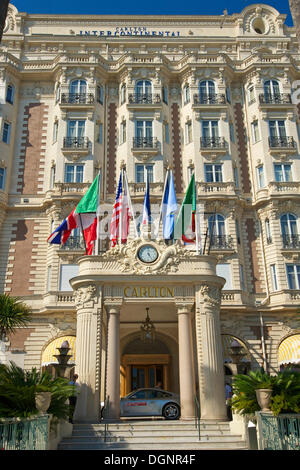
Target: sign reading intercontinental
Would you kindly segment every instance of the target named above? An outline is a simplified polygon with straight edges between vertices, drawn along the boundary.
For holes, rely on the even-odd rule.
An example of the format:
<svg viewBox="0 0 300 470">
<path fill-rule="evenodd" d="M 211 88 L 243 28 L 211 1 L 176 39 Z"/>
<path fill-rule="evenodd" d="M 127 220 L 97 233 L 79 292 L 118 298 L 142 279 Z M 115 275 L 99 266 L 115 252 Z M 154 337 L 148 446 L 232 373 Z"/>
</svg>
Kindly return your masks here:
<svg viewBox="0 0 300 470">
<path fill-rule="evenodd" d="M 136 287 L 129 287 L 129 286 L 124 288 L 124 297 L 145 297 L 149 298 L 166 297 L 174 297 L 174 292 L 173 288 L 171 288 L 163 286 L 160 287 L 156 286 L 150 286 L 144 287 L 140 286 Z"/>
<path fill-rule="evenodd" d="M 88 36 L 86 37 L 93 36 L 115 37 L 134 36 L 147 36 L 170 37 L 176 37 L 180 36 L 180 32 L 178 31 L 152 30 L 148 30 L 147 27 L 136 26 L 130 27 L 117 27 L 113 30 L 80 30 L 79 35 L 82 36 Z"/>
</svg>

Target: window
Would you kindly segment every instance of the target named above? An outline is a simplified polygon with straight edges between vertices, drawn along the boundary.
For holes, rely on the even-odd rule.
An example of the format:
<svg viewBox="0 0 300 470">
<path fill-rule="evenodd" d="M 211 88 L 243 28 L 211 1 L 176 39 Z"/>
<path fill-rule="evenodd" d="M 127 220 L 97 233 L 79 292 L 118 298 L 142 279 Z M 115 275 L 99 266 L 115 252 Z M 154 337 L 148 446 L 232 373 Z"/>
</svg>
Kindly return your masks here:
<svg viewBox="0 0 300 470">
<path fill-rule="evenodd" d="M 221 263 L 216 265 L 216 272 L 217 276 L 221 276 L 222 277 L 226 280 L 223 290 L 232 290 L 232 282 L 231 271 L 231 267 L 229 263 L 225 263 L 223 264 Z"/>
<path fill-rule="evenodd" d="M 98 126 L 98 136 L 97 140 L 99 144 L 102 144 L 103 142 L 103 123 L 99 123 Z"/>
<path fill-rule="evenodd" d="M 87 84 L 85 80 L 73 80 L 70 84 L 70 93 L 71 95 L 75 95 L 86 94 L 87 90 Z"/>
<path fill-rule="evenodd" d="M 252 133 L 252 135 L 253 143 L 257 143 L 260 139 L 260 136 L 258 122 L 257 120 L 251 123 Z"/>
<path fill-rule="evenodd" d="M 190 101 L 190 88 L 188 84 L 187 83 L 184 87 L 183 91 L 184 103 L 185 104 L 189 103 Z"/>
<path fill-rule="evenodd" d="M 66 164 L 65 167 L 65 178 L 64 182 L 67 183 L 82 183 L 83 181 L 83 175 L 84 165 Z"/>
<path fill-rule="evenodd" d="M 192 142 L 192 123 L 193 122 L 189 121 L 185 123 L 185 138 L 186 144 L 188 144 Z"/>
<path fill-rule="evenodd" d="M 60 85 L 58 82 L 56 89 L 56 96 L 55 94 L 56 103 L 59 102 L 60 98 Z"/>
<path fill-rule="evenodd" d="M 228 103 L 230 104 L 231 102 L 231 91 L 230 87 L 226 87 L 226 98 Z"/>
<path fill-rule="evenodd" d="M 208 222 L 209 233 L 213 235 L 214 236 L 218 236 L 220 237 L 225 235 L 225 220 L 223 216 L 219 214 L 214 214 L 209 217 Z"/>
<path fill-rule="evenodd" d="M 122 143 L 126 142 L 126 121 L 122 121 L 121 123 L 120 130 L 120 144 L 124 144 Z"/>
<path fill-rule="evenodd" d="M 270 223 L 269 219 L 266 219 L 265 222 L 265 228 L 267 244 L 271 244 L 272 243 L 272 239 L 271 232 Z"/>
<path fill-rule="evenodd" d="M 147 80 L 141 80 L 136 83 L 135 90 L 136 95 L 141 98 L 149 96 L 152 92 L 152 86 L 151 81 Z"/>
<path fill-rule="evenodd" d="M 97 100 L 99 103 L 103 105 L 104 99 L 104 90 L 103 86 L 99 85 L 97 87 Z"/>
<path fill-rule="evenodd" d="M 10 143 L 11 125 L 10 123 L 4 122 L 3 125 L 2 139 L 4 143 L 8 144 Z"/>
<path fill-rule="evenodd" d="M 273 264 L 269 267 L 271 268 L 271 273 L 272 285 L 273 291 L 277 291 L 278 289 L 277 277 L 276 266 L 277 265 Z"/>
<path fill-rule="evenodd" d="M 202 104 L 209 103 L 214 98 L 215 92 L 215 85 L 213 81 L 211 80 L 208 80 L 200 82 L 199 91 L 200 103 L 204 103 Z"/>
<path fill-rule="evenodd" d="M 5 189 L 6 173 L 6 168 L 0 168 L 0 189 L 3 190 Z"/>
<path fill-rule="evenodd" d="M 52 166 L 50 170 L 50 189 L 53 189 L 54 187 L 55 179 L 56 167 L 54 166 Z"/>
<path fill-rule="evenodd" d="M 234 176 L 234 180 L 236 188 L 240 187 L 239 186 L 239 182 L 238 169 L 239 168 L 235 167 L 233 169 Z"/>
<path fill-rule="evenodd" d="M 245 281 L 244 272 L 244 268 L 242 264 L 241 263 L 239 267 L 240 275 L 240 280 L 241 290 L 245 290 Z"/>
<path fill-rule="evenodd" d="M 287 264 L 286 267 L 288 284 L 288 288 L 291 289 L 300 289 L 300 264 Z"/>
<path fill-rule="evenodd" d="M 241 243 L 240 228 L 239 222 L 236 218 L 235 223 L 236 231 L 237 243 L 239 244 Z"/>
<path fill-rule="evenodd" d="M 230 136 L 230 140 L 234 143 L 235 141 L 234 126 L 232 122 L 230 122 L 229 125 Z"/>
<path fill-rule="evenodd" d="M 265 99 L 267 103 L 271 101 L 273 99 L 271 98 L 277 97 L 280 93 L 280 88 L 279 84 L 277 80 L 266 80 L 264 84 L 264 93 Z"/>
<path fill-rule="evenodd" d="M 8 85 L 6 95 L 6 102 L 12 104 L 13 104 L 14 96 L 14 89 L 13 85 Z"/>
<path fill-rule="evenodd" d="M 260 188 L 264 188 L 265 186 L 264 169 L 263 165 L 261 165 L 257 167 L 257 175 L 258 187 Z"/>
<path fill-rule="evenodd" d="M 55 121 L 53 127 L 53 143 L 57 142 L 58 132 L 58 121 Z"/>
<path fill-rule="evenodd" d="M 271 120 L 270 119 L 269 124 L 270 137 L 277 138 L 282 138 L 286 137 L 285 122 L 284 120 Z"/>
<path fill-rule="evenodd" d="M 250 85 L 248 89 L 248 104 L 252 104 L 251 103 L 255 102 L 255 90 L 254 85 Z"/>
<path fill-rule="evenodd" d="M 153 171 L 153 169 L 154 165 L 152 164 L 142 165 L 144 164 L 136 164 L 136 183 L 145 183 L 147 180 L 147 176 L 148 178 L 150 183 L 154 182 Z"/>
<path fill-rule="evenodd" d="M 287 236 L 288 237 L 293 236 L 297 236 L 298 232 L 297 227 L 297 217 L 294 215 L 289 213 L 281 216 L 280 220 L 281 226 L 281 232 L 283 236 Z"/>
<path fill-rule="evenodd" d="M 222 165 L 220 164 L 206 164 L 204 165 L 205 175 L 205 181 L 209 183 L 212 182 L 221 182 L 223 181 L 222 174 Z"/>
<path fill-rule="evenodd" d="M 121 89 L 121 104 L 123 104 L 126 100 L 126 85 L 124 84 L 122 84 Z"/>
<path fill-rule="evenodd" d="M 62 291 L 71 291 L 73 290 L 69 282 L 71 278 L 72 278 L 78 275 L 79 270 L 79 266 L 77 265 L 70 265 L 63 264 L 60 268 L 60 279 L 59 290 Z"/>
<path fill-rule="evenodd" d="M 168 144 L 169 144 L 169 125 L 168 123 L 164 123 L 163 125 L 164 137 L 164 142 Z"/>
<path fill-rule="evenodd" d="M 67 136 L 71 138 L 73 138 L 71 137 L 78 138 L 84 137 L 85 133 L 85 120 L 70 120 L 68 121 Z"/>
<path fill-rule="evenodd" d="M 168 88 L 167 86 L 163 86 L 162 92 L 163 96 L 163 102 L 166 104 L 168 104 Z"/>
<path fill-rule="evenodd" d="M 212 139 L 217 138 L 219 134 L 218 129 L 218 121 L 216 120 L 203 120 L 202 123 L 202 134 L 205 139 Z"/>
<path fill-rule="evenodd" d="M 291 164 L 274 164 L 275 181 L 278 182 L 287 182 L 292 181 L 291 166 Z"/>
</svg>

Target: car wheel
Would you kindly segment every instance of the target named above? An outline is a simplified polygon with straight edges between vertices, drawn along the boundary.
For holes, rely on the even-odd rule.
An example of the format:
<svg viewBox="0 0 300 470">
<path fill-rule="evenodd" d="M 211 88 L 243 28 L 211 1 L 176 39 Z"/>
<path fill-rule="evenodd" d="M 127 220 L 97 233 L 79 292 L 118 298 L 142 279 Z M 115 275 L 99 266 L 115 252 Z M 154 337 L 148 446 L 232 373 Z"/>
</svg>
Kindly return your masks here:
<svg viewBox="0 0 300 470">
<path fill-rule="evenodd" d="M 174 403 L 169 403 L 165 405 L 162 412 L 163 416 L 167 419 L 172 419 L 174 420 L 179 418 L 180 413 L 180 409 L 178 405 Z"/>
</svg>

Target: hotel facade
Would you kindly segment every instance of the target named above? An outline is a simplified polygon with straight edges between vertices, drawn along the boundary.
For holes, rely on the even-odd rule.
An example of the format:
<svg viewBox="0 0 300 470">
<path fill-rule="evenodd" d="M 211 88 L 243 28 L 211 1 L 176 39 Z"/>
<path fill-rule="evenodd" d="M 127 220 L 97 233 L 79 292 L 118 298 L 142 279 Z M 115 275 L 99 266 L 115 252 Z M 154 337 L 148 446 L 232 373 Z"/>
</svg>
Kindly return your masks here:
<svg viewBox="0 0 300 470">
<path fill-rule="evenodd" d="M 165 390 L 180 393 L 182 418 L 193 418 L 195 393 L 199 399 L 202 419 L 226 420 L 224 383 L 235 373 L 262 367 L 272 374 L 289 363 L 300 364 L 300 224 L 300 181 L 299 136 L 300 109 L 297 92 L 300 82 L 300 52 L 294 29 L 285 25 L 285 16 L 265 4 L 250 5 L 237 14 L 216 16 L 126 16 L 32 15 L 20 12 L 10 4 L 0 51 L 0 291 L 21 298 L 33 309 L 33 322 L 1 343 L 0 359 L 3 363 L 12 360 L 25 369 L 50 368 L 56 361 L 57 349 L 66 338 L 71 345 L 71 362 L 79 376 L 81 392 L 76 412 L 78 421 L 98 421 L 101 404 L 109 398 L 111 419 L 120 417 L 120 397 L 139 387 L 150 387 L 161 381 Z M 198 205 L 202 208 L 200 220 L 200 250 L 179 243 L 165 244 L 160 232 L 140 233 L 139 227 L 147 176 L 149 180 L 153 223 L 157 223 L 167 169 L 172 168 L 178 204 L 182 200 L 193 173 L 196 181 Z M 73 233 L 64 247 L 46 243 L 49 235 L 75 207 L 98 173 L 101 178 L 101 213 L 102 227 L 99 256 L 85 256 L 83 241 L 78 230 Z M 110 249 L 109 226 L 121 167 L 125 168 L 138 234 L 132 221 L 127 243 Z M 155 328 L 155 339 L 149 344 L 140 336 L 147 312 Z M 231 347 L 234 340 L 243 348 L 242 360 L 237 360 Z M 145 247 L 155 256 L 150 263 L 141 255 Z M 209 250 L 205 247 L 206 233 L 211 234 Z"/>
</svg>

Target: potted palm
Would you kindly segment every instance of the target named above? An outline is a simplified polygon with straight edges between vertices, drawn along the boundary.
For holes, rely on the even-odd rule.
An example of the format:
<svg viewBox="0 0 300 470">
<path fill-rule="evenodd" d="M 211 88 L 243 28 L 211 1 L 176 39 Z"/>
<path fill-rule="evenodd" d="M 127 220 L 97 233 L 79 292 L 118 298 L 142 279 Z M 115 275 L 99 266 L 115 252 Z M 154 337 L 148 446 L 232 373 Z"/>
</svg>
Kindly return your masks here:
<svg viewBox="0 0 300 470">
<path fill-rule="evenodd" d="M 275 378 L 268 375 L 262 370 L 250 371 L 247 375 L 239 374 L 234 377 L 232 386 L 233 390 L 232 405 L 232 409 L 238 413 L 243 414 L 253 414 L 261 409 L 269 411 L 270 402 Z"/>
</svg>

